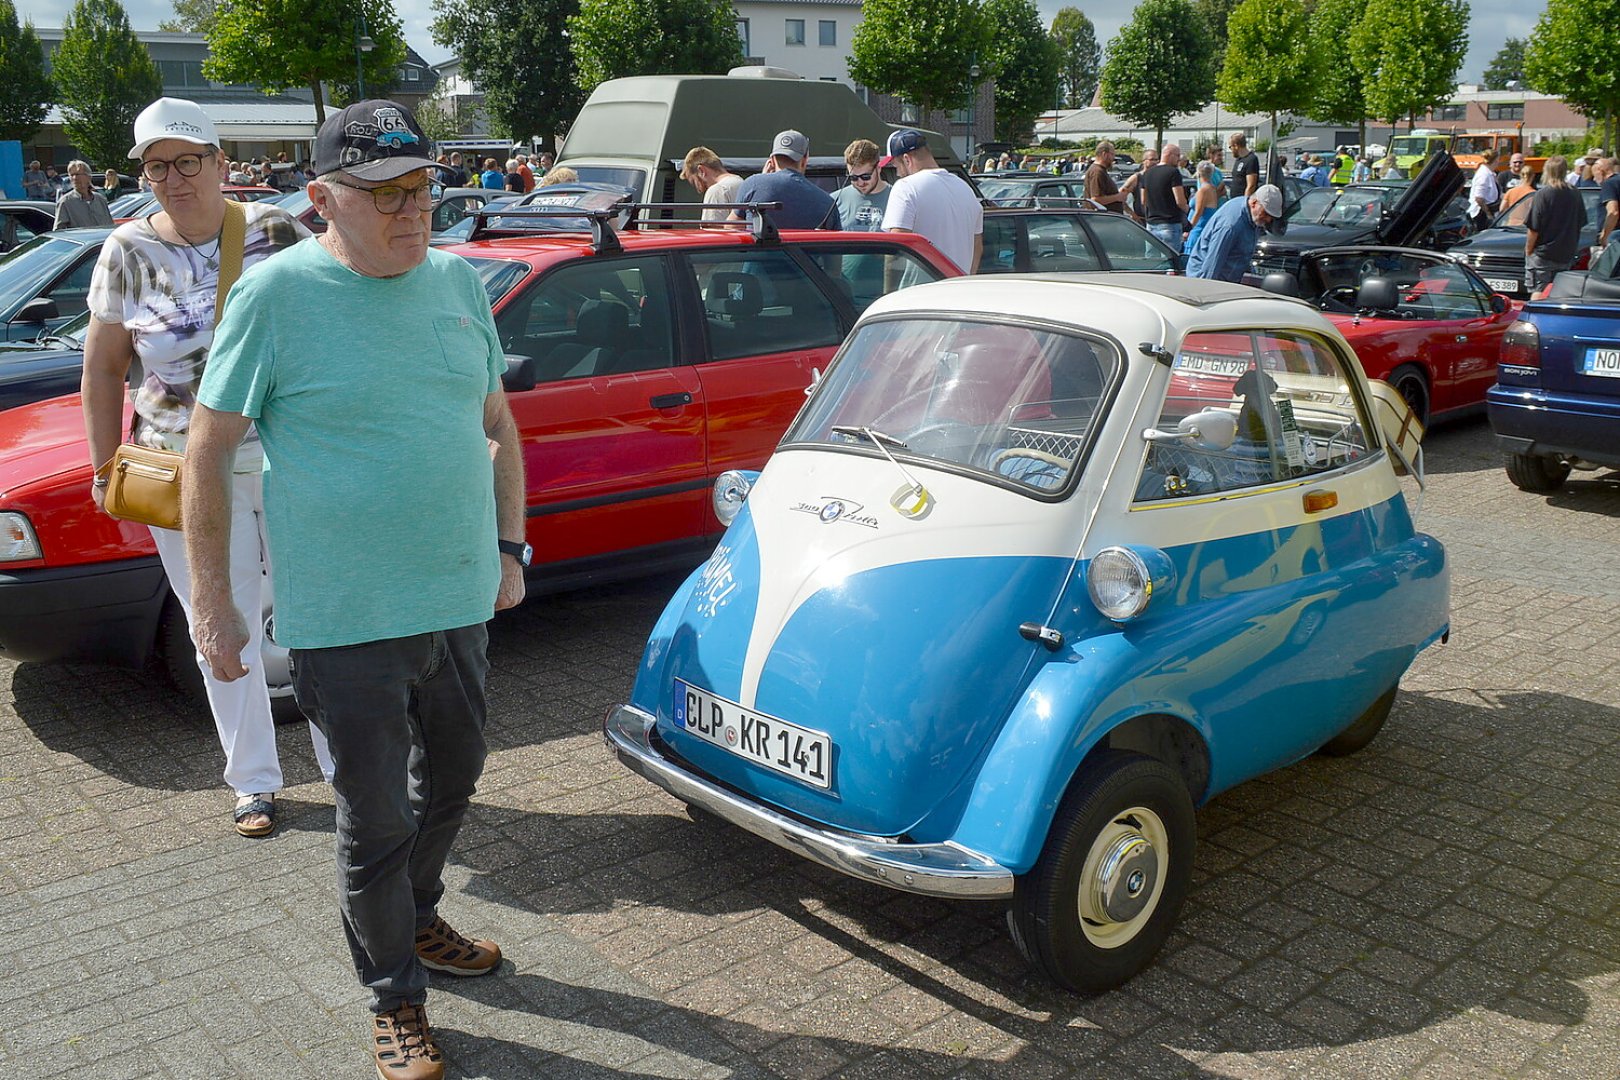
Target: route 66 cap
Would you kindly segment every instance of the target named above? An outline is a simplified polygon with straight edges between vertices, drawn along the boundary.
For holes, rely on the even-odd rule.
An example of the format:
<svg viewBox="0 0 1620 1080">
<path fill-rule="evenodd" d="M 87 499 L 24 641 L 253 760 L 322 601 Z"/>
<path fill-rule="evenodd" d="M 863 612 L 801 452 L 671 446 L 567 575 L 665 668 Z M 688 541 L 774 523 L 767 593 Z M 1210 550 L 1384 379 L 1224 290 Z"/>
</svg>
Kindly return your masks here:
<svg viewBox="0 0 1620 1080">
<path fill-rule="evenodd" d="M 428 141 L 410 110 L 397 102 L 375 99 L 356 103 L 328 116 L 316 136 L 313 163 L 318 175 L 338 170 L 358 179 L 376 181 L 390 180 L 435 164 L 429 155 Z"/>
</svg>

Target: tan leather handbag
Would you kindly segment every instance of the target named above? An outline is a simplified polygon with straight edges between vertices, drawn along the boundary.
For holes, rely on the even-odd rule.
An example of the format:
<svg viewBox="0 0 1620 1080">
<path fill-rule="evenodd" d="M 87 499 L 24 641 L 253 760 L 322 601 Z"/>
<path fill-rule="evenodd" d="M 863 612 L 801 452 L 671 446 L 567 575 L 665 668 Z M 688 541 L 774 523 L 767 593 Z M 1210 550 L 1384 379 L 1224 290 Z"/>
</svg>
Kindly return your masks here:
<svg viewBox="0 0 1620 1080">
<path fill-rule="evenodd" d="M 175 450 L 155 449 L 124 442 L 95 474 L 107 478 L 104 506 L 107 513 L 114 518 L 171 530 L 181 529 L 181 500 L 183 455 Z M 216 327 L 223 312 L 229 291 L 241 274 L 245 236 L 245 214 L 239 203 L 227 199 L 221 234 L 219 279 L 216 293 L 215 322 Z"/>
</svg>

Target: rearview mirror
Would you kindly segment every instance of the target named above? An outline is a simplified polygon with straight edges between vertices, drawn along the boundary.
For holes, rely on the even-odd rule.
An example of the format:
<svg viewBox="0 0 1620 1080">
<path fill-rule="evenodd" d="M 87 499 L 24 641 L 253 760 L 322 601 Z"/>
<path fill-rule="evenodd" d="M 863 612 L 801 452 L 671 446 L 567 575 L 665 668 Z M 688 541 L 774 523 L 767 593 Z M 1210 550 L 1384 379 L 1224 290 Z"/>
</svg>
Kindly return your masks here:
<svg viewBox="0 0 1620 1080">
<path fill-rule="evenodd" d="M 1497 314 L 1505 313 L 1509 307 L 1509 301 L 1507 297 L 1499 293 L 1493 293 L 1490 300 L 1492 311 Z"/>
</svg>

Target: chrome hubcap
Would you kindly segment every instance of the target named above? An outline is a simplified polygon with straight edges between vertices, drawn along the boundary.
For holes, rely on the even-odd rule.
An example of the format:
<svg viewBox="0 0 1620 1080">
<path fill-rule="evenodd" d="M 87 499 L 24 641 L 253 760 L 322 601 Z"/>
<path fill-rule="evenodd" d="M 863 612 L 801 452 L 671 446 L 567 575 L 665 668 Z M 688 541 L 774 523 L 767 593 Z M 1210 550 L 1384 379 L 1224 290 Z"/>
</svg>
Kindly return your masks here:
<svg viewBox="0 0 1620 1080">
<path fill-rule="evenodd" d="M 1160 899 L 1169 850 L 1167 829 L 1158 815 L 1144 807 L 1132 807 L 1115 816 L 1100 830 L 1090 846 L 1080 880 L 1077 899 L 1082 930 L 1091 943 L 1102 948 L 1115 948 L 1133 939 L 1150 919 Z"/>
</svg>

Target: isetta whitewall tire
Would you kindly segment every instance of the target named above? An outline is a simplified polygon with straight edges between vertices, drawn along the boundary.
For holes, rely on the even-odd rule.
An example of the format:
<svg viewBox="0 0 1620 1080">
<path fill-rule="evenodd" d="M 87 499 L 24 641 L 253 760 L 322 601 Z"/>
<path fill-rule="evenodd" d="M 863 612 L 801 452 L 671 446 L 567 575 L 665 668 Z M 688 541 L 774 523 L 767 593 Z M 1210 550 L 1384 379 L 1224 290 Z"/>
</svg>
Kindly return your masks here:
<svg viewBox="0 0 1620 1080">
<path fill-rule="evenodd" d="M 1189 888 L 1196 832 L 1192 800 L 1179 774 L 1160 761 L 1140 755 L 1109 752 L 1087 764 L 1060 804 L 1040 858 L 1030 872 L 1018 879 L 1008 921 L 1015 942 L 1030 962 L 1058 984 L 1076 992 L 1100 992 L 1118 987 L 1147 965 L 1162 946 L 1174 924 Z"/>
</svg>

